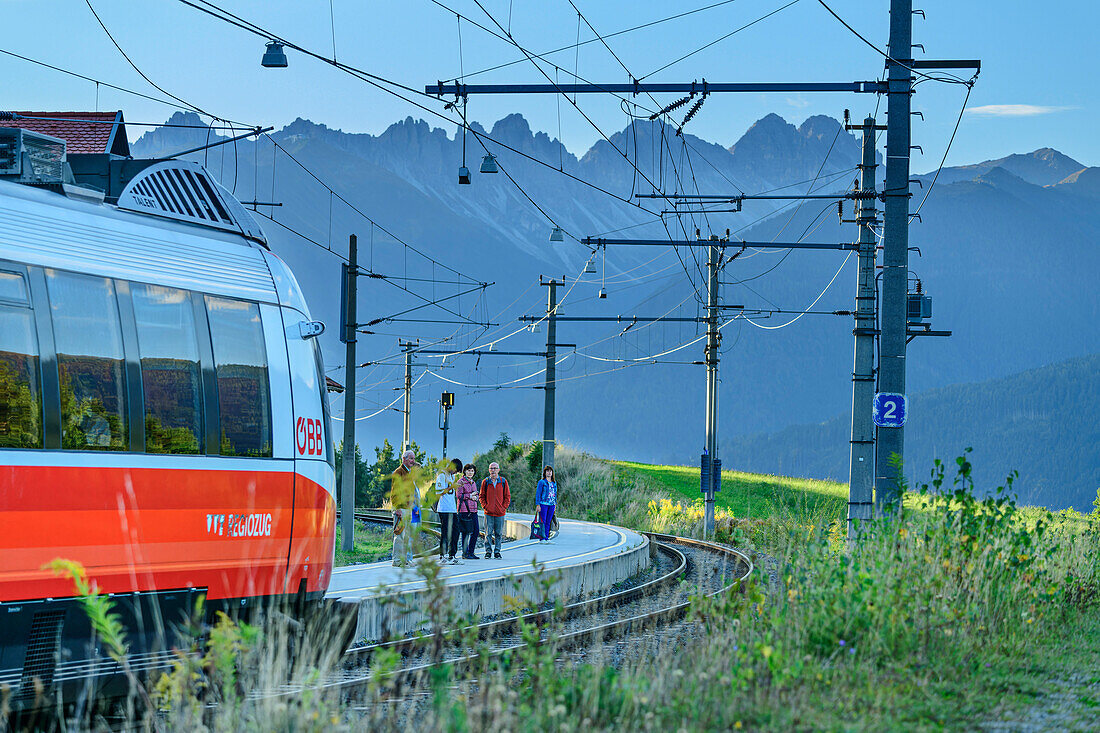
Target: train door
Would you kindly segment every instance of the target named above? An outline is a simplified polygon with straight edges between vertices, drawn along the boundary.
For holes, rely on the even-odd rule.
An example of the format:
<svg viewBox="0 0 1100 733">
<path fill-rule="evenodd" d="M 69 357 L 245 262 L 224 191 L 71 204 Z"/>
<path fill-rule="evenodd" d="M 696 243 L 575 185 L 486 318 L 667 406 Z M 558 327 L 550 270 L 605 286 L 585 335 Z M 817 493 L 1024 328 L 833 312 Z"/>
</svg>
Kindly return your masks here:
<svg viewBox="0 0 1100 733">
<path fill-rule="evenodd" d="M 291 374 L 293 400 L 295 480 L 294 517 L 287 577 L 287 592 L 296 592 L 303 588 L 310 595 L 320 595 L 327 588 L 331 574 L 335 544 L 335 495 L 334 451 L 320 350 L 309 317 L 294 308 L 284 306 L 282 310 Z"/>
</svg>

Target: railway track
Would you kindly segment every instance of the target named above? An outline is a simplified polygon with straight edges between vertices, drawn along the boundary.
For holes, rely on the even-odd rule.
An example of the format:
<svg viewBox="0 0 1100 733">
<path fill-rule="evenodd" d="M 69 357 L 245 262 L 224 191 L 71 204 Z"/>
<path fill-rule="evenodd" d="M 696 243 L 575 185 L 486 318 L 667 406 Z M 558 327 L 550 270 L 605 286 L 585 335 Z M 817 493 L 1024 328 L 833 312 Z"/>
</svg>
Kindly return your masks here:
<svg viewBox="0 0 1100 733">
<path fill-rule="evenodd" d="M 659 575 L 636 586 L 571 603 L 559 609 L 543 608 L 519 615 L 453 629 L 427 642 L 424 637 L 392 640 L 351 648 L 344 653 L 340 669 L 321 681 L 310 683 L 309 688 L 350 693 L 380 679 L 370 666 L 371 659 L 381 651 L 402 654 L 401 668 L 384 674 L 389 683 L 414 685 L 434 668 L 446 663 L 460 669 L 515 653 L 531 643 L 531 629 L 538 629 L 538 645 L 553 644 L 557 651 L 590 646 L 612 638 L 643 634 L 685 617 L 690 607 L 691 595 L 718 595 L 750 577 L 755 565 L 745 552 L 715 543 L 656 533 L 646 533 L 658 550 Z M 356 512 L 357 520 L 391 523 L 389 512 Z M 307 687 L 291 683 L 270 695 L 293 696 Z M 472 648 L 474 640 L 489 647 Z M 526 627 L 528 638 L 522 636 Z"/>
</svg>

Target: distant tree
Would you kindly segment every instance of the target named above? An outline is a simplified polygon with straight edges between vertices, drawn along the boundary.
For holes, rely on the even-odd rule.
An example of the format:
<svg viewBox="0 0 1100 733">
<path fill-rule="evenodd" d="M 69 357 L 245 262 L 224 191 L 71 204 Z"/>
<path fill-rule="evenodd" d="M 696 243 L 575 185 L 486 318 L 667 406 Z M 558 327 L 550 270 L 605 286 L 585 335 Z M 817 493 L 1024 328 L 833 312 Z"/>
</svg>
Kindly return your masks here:
<svg viewBox="0 0 1100 733">
<path fill-rule="evenodd" d="M 493 446 L 494 449 L 505 450 L 509 448 L 511 444 L 511 440 L 507 433 L 502 431 L 499 435 Z"/>
<path fill-rule="evenodd" d="M 363 459 L 360 446 L 355 444 L 355 507 L 374 508 L 381 507 L 388 495 L 389 488 L 388 479 L 401 463 L 395 447 L 385 438 L 383 445 L 374 448 L 375 461 L 369 464 Z M 437 460 L 414 442 L 409 445 L 421 466 L 434 466 Z M 342 480 L 342 465 L 343 445 L 341 441 L 336 450 L 336 472 L 337 496 L 340 496 Z"/>
<path fill-rule="evenodd" d="M 543 465 L 543 445 L 542 441 L 536 440 L 531 443 L 531 448 L 527 458 L 528 467 L 530 471 L 541 476 Z"/>
</svg>

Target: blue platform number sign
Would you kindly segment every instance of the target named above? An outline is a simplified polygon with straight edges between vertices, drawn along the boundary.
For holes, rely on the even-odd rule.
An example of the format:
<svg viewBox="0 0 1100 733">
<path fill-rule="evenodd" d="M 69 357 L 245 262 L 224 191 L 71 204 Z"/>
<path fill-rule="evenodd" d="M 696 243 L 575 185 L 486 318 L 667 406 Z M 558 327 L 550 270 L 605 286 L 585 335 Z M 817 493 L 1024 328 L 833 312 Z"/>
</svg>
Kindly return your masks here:
<svg viewBox="0 0 1100 733">
<path fill-rule="evenodd" d="M 905 425 L 907 417 L 907 400 L 905 395 L 896 393 L 876 393 L 873 404 L 873 421 L 878 427 L 899 428 Z"/>
</svg>

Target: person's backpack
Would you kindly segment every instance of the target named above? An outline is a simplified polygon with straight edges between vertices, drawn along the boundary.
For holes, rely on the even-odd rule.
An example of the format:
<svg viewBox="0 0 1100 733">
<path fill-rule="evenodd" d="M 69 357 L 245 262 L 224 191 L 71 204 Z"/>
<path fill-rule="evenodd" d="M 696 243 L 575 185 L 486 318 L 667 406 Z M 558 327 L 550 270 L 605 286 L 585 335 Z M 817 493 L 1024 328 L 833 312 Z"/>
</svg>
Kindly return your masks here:
<svg viewBox="0 0 1100 733">
<path fill-rule="evenodd" d="M 541 525 L 537 517 L 532 520 L 531 526 L 530 535 L 529 539 L 542 539 Z"/>
</svg>

